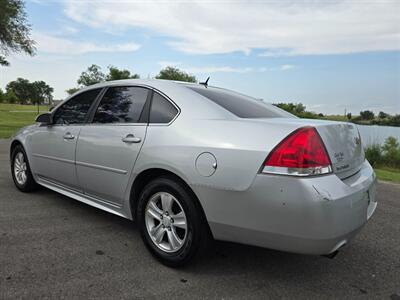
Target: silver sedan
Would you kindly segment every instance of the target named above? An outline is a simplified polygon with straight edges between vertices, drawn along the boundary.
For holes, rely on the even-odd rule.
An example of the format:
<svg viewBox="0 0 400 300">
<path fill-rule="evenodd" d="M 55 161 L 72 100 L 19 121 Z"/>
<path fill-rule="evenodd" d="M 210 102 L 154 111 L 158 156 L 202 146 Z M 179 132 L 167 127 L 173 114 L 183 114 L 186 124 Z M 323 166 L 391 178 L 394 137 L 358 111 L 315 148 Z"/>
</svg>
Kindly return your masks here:
<svg viewBox="0 0 400 300">
<path fill-rule="evenodd" d="M 332 255 L 349 242 L 373 214 L 377 204 L 375 198 L 375 175 L 364 155 L 358 130 L 354 124 L 316 120 L 300 119 L 262 101 L 232 91 L 203 84 L 192 84 L 158 80 L 124 80 L 93 85 L 74 94 L 50 112 L 38 116 L 36 124 L 21 129 L 12 140 L 10 152 L 12 176 L 17 188 L 24 192 L 30 192 L 40 185 L 85 203 L 125 218 L 136 220 L 145 243 L 153 255 L 169 266 L 179 266 L 189 261 L 210 238 L 236 242 L 303 254 Z"/>
</svg>

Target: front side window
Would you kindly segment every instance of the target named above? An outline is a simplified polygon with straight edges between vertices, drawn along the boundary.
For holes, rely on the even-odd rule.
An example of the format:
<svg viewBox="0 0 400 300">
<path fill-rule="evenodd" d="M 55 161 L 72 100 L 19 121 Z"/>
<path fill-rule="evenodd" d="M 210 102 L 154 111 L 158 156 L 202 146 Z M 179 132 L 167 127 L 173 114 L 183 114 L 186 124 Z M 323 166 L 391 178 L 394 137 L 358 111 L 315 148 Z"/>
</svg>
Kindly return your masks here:
<svg viewBox="0 0 400 300">
<path fill-rule="evenodd" d="M 159 94 L 155 92 L 154 92 L 153 96 L 151 109 L 150 112 L 150 123 L 168 123 L 172 121 L 177 114 L 178 112 L 177 108 L 169 101 Z"/>
<path fill-rule="evenodd" d="M 53 116 L 53 120 L 54 124 L 61 124 L 65 125 L 74 124 L 80 124 L 85 122 L 89 109 L 93 103 L 100 92 L 101 88 L 99 89 L 94 89 L 89 91 L 83 92 L 74 97 L 69 100 L 64 104 L 57 109 Z"/>
<path fill-rule="evenodd" d="M 93 123 L 138 123 L 145 106 L 148 94 L 148 89 L 139 87 L 110 87 L 107 91 L 100 102 L 93 119 Z"/>
</svg>

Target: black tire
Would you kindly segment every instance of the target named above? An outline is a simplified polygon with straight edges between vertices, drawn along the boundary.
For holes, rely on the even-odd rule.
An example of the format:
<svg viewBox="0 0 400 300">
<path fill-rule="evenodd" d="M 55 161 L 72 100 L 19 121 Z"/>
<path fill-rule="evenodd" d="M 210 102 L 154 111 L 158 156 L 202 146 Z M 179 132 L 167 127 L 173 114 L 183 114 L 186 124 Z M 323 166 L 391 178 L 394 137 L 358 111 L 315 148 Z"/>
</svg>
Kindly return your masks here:
<svg viewBox="0 0 400 300">
<path fill-rule="evenodd" d="M 15 185 L 20 191 L 25 192 L 30 192 L 36 190 L 38 186 L 33 177 L 31 171 L 28 159 L 26 154 L 22 146 L 21 145 L 17 145 L 13 150 L 11 156 L 11 171 L 13 180 Z M 24 161 L 26 164 L 26 169 L 25 173 L 26 175 L 26 179 L 24 183 L 22 184 L 17 181 L 14 170 L 15 166 L 15 160 L 17 156 L 20 152 L 23 155 Z"/>
<path fill-rule="evenodd" d="M 185 186 L 178 181 L 171 177 L 159 177 L 146 185 L 139 198 L 137 210 L 137 219 L 142 238 L 146 246 L 155 257 L 164 264 L 170 267 L 177 267 L 182 266 L 190 261 L 197 253 L 202 243 L 206 243 L 208 238 L 205 221 L 197 200 Z M 178 200 L 186 216 L 187 226 L 186 237 L 180 249 L 175 252 L 171 253 L 164 251 L 155 245 L 147 230 L 145 216 L 146 212 L 145 210 L 148 203 L 153 196 L 162 192 L 170 194 Z"/>
</svg>

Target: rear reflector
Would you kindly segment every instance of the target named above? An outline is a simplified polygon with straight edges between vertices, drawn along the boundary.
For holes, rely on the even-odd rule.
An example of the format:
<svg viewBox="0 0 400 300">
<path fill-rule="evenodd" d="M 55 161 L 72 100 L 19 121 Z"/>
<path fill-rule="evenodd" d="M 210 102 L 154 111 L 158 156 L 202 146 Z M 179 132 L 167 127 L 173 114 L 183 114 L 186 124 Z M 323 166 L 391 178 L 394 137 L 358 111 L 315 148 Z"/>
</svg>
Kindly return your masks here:
<svg viewBox="0 0 400 300">
<path fill-rule="evenodd" d="M 331 162 L 321 138 L 314 127 L 303 127 L 296 130 L 289 135 L 274 148 L 266 159 L 262 172 L 287 175 L 304 176 L 323 174 L 326 174 L 332 172 Z"/>
</svg>

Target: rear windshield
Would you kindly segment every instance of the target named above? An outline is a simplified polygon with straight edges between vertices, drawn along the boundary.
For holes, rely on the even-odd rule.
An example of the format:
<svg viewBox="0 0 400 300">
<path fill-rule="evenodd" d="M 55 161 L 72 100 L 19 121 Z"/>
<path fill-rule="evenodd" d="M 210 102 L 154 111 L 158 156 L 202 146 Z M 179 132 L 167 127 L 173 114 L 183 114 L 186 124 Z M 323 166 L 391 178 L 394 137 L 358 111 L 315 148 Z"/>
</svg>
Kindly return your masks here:
<svg viewBox="0 0 400 300">
<path fill-rule="evenodd" d="M 192 90 L 214 102 L 238 117 L 243 118 L 265 118 L 288 117 L 292 117 L 294 116 L 284 111 L 269 104 L 264 103 L 262 100 L 259 100 L 227 90 L 223 89 L 209 87 L 207 88 L 203 86 L 193 86 L 187 85 L 188 88 Z"/>
</svg>

